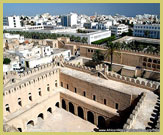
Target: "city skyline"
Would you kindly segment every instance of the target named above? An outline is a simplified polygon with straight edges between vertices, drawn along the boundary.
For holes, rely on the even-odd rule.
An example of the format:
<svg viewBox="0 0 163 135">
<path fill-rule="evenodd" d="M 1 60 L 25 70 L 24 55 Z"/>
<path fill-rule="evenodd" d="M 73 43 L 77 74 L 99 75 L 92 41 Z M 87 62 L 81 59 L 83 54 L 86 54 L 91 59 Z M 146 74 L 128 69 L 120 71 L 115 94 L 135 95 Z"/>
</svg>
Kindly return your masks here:
<svg viewBox="0 0 163 135">
<path fill-rule="evenodd" d="M 79 14 L 94 15 L 96 11 L 97 14 L 112 15 L 119 14 L 127 16 L 133 16 L 133 17 L 138 14 L 152 14 L 159 15 L 160 13 L 160 4 L 158 3 L 145 3 L 147 4 L 141 3 L 121 3 L 115 4 L 105 3 L 88 3 L 90 4 L 84 3 L 61 3 L 41 4 L 42 3 L 33 4 L 29 3 L 23 4 L 22 3 L 16 4 L 14 3 L 10 4 L 7 3 L 3 4 L 3 16 L 18 15 L 22 15 L 33 16 L 37 14 L 40 14 L 48 12 L 49 13 L 53 15 L 57 15 L 66 14 L 70 12 L 75 12 Z"/>
</svg>

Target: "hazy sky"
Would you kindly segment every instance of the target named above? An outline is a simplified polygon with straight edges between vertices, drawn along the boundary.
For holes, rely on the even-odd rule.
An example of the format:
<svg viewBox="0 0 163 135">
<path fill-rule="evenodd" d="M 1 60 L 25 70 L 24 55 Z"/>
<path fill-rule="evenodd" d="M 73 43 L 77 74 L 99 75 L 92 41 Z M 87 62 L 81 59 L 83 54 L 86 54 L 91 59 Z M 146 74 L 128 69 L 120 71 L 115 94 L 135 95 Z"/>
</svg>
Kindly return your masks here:
<svg viewBox="0 0 163 135">
<path fill-rule="evenodd" d="M 54 3 L 47 4 L 43 3 L 37 3 L 33 4 L 33 3 L 28 4 L 22 3 L 5 3 L 7 4 L 3 4 L 3 14 L 4 16 L 17 15 L 26 15 L 33 16 L 37 14 L 41 14 L 47 12 L 48 12 L 53 15 L 57 15 L 66 14 L 70 12 L 75 12 L 79 14 L 95 15 L 94 14 L 96 11 L 98 15 L 99 14 L 103 14 L 107 15 L 109 14 L 113 15 L 117 13 L 123 15 L 130 16 L 134 16 L 137 14 L 142 14 L 146 13 L 151 14 L 155 14 L 159 15 L 160 13 L 160 4 L 154 3 L 140 3 L 136 4 L 136 3 L 123 4 L 119 3 L 118 4 L 102 3 L 104 4 L 99 3 L 95 4 L 96 3 L 81 3 L 83 4 L 77 3 L 58 3 L 60 4 Z"/>
</svg>

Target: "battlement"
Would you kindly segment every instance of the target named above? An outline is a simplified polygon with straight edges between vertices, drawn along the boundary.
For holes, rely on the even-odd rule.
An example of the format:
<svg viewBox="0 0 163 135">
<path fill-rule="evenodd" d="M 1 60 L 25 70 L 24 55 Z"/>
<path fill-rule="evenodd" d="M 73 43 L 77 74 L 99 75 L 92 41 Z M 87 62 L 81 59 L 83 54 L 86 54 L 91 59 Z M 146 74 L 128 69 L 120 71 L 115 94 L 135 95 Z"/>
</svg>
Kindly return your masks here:
<svg viewBox="0 0 163 135">
<path fill-rule="evenodd" d="M 72 64 L 72 63 L 65 62 L 63 63 L 65 67 L 66 67 L 80 71 L 91 74 L 94 72 L 92 71 L 96 71 L 94 70 L 96 69 L 85 66 Z"/>
<path fill-rule="evenodd" d="M 149 52 L 145 51 L 141 51 L 135 50 L 127 49 L 121 48 L 123 49 L 118 50 L 122 52 L 135 53 L 133 54 L 137 53 L 136 54 L 148 55 L 153 56 L 160 57 L 160 53 Z M 73 44 L 78 45 L 89 46 L 101 49 L 106 49 L 108 48 L 102 45 L 92 44 L 83 43 L 79 42 L 70 42 L 67 44 Z"/>
<path fill-rule="evenodd" d="M 37 68 L 34 68 L 29 71 L 25 71 L 24 73 L 17 74 L 19 73 L 11 71 L 9 72 L 5 72 L 3 75 L 3 82 L 4 86 L 9 83 L 10 80 L 14 80 L 15 79 L 14 83 L 16 80 L 16 79 L 19 80 L 21 80 L 29 77 L 34 75 L 45 71 L 52 68 L 52 67 L 56 67 L 56 62 L 54 62 L 52 63 L 46 64 L 41 66 Z"/>
<path fill-rule="evenodd" d="M 160 86 L 147 81 L 141 81 L 137 79 L 123 76 L 119 75 L 115 73 L 107 72 L 105 75 L 110 79 L 125 83 L 131 85 L 143 88 L 150 90 L 155 90 Z"/>
<path fill-rule="evenodd" d="M 121 82 L 131 85 L 138 87 L 143 88 L 150 90 L 152 90 L 152 91 L 157 89 L 160 86 L 147 81 L 141 81 L 137 79 L 123 76 L 120 75 L 112 72 L 108 72 L 108 66 L 101 64 L 96 66 L 96 70 L 95 68 L 92 68 L 84 66 L 72 64 L 73 63 L 64 62 L 64 64 L 63 62 L 64 66 L 69 68 L 84 72 L 88 73 L 92 75 L 98 76 L 98 72 L 103 71 L 104 71 L 105 76 L 110 79 L 113 80 L 120 82 Z"/>
<path fill-rule="evenodd" d="M 39 76 L 37 76 L 34 78 L 30 80 L 16 86 L 10 89 L 3 92 L 3 96 L 5 96 L 13 93 L 19 90 L 19 91 L 23 89 L 21 88 L 28 87 L 26 86 L 31 85 L 44 79 L 47 78 L 47 77 L 52 75 L 58 72 L 60 72 L 60 70 L 58 69 L 54 69 L 56 70 L 52 70 L 43 74 Z M 27 76 L 31 74 L 33 72 L 29 72 L 27 73 L 26 71 L 25 75 L 26 76 L 27 74 Z M 23 77 L 25 76 L 23 76 L 22 76 L 19 78 Z"/>
<path fill-rule="evenodd" d="M 134 121 L 135 121 L 137 116 L 139 112 L 139 111 L 143 105 L 146 95 L 146 93 L 142 93 L 141 96 L 141 97 L 138 102 L 137 104 L 130 115 L 123 127 L 123 129 L 127 130 L 132 128 L 132 125 Z"/>
</svg>

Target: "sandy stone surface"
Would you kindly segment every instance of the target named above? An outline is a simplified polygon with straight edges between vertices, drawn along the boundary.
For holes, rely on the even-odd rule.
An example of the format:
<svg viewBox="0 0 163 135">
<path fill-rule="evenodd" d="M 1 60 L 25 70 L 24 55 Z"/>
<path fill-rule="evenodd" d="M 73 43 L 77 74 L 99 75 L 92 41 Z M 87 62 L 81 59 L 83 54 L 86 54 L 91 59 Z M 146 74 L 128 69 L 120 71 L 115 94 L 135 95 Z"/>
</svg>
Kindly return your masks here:
<svg viewBox="0 0 163 135">
<path fill-rule="evenodd" d="M 47 118 L 44 120 L 43 121 L 40 117 L 38 120 L 38 122 L 35 126 L 29 125 L 28 128 L 27 132 L 92 132 L 94 128 L 98 128 L 97 127 L 89 122 L 84 120 L 79 117 L 74 115 L 71 113 L 59 108 L 55 108 L 57 109 L 51 114 L 49 113 Z"/>
</svg>

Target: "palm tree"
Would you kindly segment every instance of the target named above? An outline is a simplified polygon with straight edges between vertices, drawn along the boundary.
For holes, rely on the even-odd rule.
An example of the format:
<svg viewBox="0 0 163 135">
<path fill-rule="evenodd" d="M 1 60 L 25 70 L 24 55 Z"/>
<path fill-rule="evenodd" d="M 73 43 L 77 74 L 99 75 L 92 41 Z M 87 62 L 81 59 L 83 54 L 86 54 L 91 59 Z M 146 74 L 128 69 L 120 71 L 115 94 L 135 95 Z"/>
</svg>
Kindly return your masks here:
<svg viewBox="0 0 163 135">
<path fill-rule="evenodd" d="M 115 52 L 115 51 L 120 49 L 120 43 L 118 42 L 114 43 L 114 44 L 110 41 L 108 41 L 106 46 L 107 48 L 106 54 L 105 55 L 108 60 L 110 57 L 111 66 L 110 67 L 110 71 L 112 71 L 113 55 Z M 118 54 L 118 53 L 117 52 L 117 54 Z"/>
<path fill-rule="evenodd" d="M 101 63 L 104 59 L 104 55 L 100 50 L 96 50 L 93 55 L 92 57 L 92 61 L 96 63 L 97 64 Z"/>
</svg>

